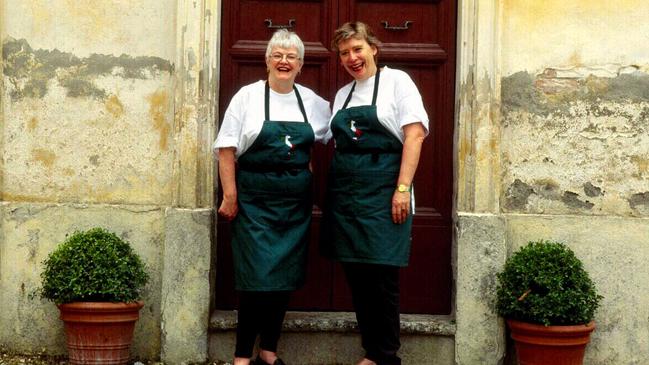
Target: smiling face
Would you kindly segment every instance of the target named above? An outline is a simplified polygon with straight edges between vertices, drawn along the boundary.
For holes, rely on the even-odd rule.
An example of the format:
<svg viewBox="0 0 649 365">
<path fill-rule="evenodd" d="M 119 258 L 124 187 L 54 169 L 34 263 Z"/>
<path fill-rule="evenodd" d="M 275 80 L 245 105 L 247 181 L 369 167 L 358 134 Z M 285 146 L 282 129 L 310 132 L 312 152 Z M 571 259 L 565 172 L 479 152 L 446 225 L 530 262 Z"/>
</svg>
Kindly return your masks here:
<svg viewBox="0 0 649 365">
<path fill-rule="evenodd" d="M 339 57 L 342 65 L 349 74 L 357 81 L 361 81 L 375 75 L 377 68 L 374 56 L 376 55 L 378 51 L 376 47 L 371 45 L 363 39 L 348 38 L 350 39 L 342 41 L 338 44 Z"/>
<path fill-rule="evenodd" d="M 270 51 L 270 56 L 266 58 L 266 64 L 269 71 L 269 80 L 272 84 L 276 82 L 279 83 L 290 83 L 291 86 L 302 67 L 302 61 L 299 57 L 298 49 L 294 47 L 289 48 L 275 47 Z"/>
</svg>

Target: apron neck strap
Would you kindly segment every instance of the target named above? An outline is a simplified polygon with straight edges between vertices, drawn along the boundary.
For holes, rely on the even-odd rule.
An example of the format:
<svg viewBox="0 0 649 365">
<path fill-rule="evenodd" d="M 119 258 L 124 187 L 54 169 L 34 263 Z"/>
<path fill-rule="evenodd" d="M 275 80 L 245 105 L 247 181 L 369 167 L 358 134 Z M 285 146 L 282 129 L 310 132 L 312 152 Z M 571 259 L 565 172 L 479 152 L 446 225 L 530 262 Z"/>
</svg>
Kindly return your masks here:
<svg viewBox="0 0 649 365">
<path fill-rule="evenodd" d="M 269 116 L 269 81 L 267 80 L 265 84 L 265 92 L 264 101 L 265 115 L 265 119 L 263 119 L 267 121 L 270 119 Z"/>
<path fill-rule="evenodd" d="M 270 120 L 269 114 L 270 105 L 269 107 L 270 91 L 269 83 L 270 82 L 266 81 L 265 86 L 265 97 L 264 95 L 265 100 L 264 104 L 265 112 L 265 120 L 268 121 Z M 297 98 L 298 103 L 299 107 L 304 119 L 304 123 L 308 123 L 308 119 L 305 110 L 302 99 L 296 86 L 293 84 L 293 89 Z"/>
<path fill-rule="evenodd" d="M 341 109 L 346 109 L 346 108 L 348 104 L 351 99 L 354 89 L 355 91 L 356 81 L 354 81 L 354 82 L 352 85 L 350 92 L 349 92 L 347 97 Z"/>
<path fill-rule="evenodd" d="M 308 123 L 308 119 L 305 110 L 301 96 L 296 86 L 294 85 L 293 87 L 296 95 L 299 107 L 304 118 L 304 122 L 307 123 Z"/>
<path fill-rule="evenodd" d="M 380 75 L 380 68 L 377 67 L 377 71 L 375 76 L 375 80 L 373 94 L 372 102 L 372 106 L 376 105 L 377 96 L 378 94 L 378 90 Z"/>
<path fill-rule="evenodd" d="M 377 71 L 375 75 L 373 94 L 372 101 L 371 105 L 373 106 L 377 104 L 376 103 L 378 93 L 378 89 L 380 77 L 380 69 L 381 68 L 377 67 Z M 356 85 L 356 81 L 355 80 L 350 91 L 341 109 L 346 109 L 347 106 L 350 101 Z"/>
</svg>

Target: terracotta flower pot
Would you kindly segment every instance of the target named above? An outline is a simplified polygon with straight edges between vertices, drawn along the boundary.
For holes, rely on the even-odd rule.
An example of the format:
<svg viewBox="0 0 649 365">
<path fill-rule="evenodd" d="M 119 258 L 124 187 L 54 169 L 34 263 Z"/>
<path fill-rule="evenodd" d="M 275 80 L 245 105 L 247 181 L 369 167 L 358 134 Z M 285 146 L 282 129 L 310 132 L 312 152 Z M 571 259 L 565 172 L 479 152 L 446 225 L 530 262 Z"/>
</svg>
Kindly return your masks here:
<svg viewBox="0 0 649 365">
<path fill-rule="evenodd" d="M 133 336 L 134 326 L 139 317 L 139 310 L 144 306 L 142 301 L 131 303 L 85 302 L 78 302 L 59 305 L 60 317 L 64 322 L 67 340 L 69 363 L 73 365 L 77 364 L 116 365 L 126 364 L 130 354 L 129 349 Z"/>
<path fill-rule="evenodd" d="M 579 365 L 583 364 L 585 349 L 590 339 L 590 334 L 595 328 L 595 324 L 592 320 L 589 324 L 583 325 L 557 326 L 548 326 L 533 324 L 512 320 L 507 320 L 511 333 L 512 340 L 514 338 L 519 365 Z"/>
</svg>

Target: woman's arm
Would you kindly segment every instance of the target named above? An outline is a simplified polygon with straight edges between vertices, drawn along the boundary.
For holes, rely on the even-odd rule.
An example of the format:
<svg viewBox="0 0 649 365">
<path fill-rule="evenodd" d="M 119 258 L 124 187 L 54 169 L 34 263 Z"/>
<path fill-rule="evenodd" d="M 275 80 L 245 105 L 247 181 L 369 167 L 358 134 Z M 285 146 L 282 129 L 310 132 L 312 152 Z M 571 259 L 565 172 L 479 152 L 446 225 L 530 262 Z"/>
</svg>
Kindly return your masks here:
<svg viewBox="0 0 649 365">
<path fill-rule="evenodd" d="M 403 145 L 401 165 L 397 185 L 402 184 L 412 188 L 412 183 L 418 164 L 420 156 L 422 144 L 426 135 L 426 132 L 421 122 L 415 122 L 404 126 L 403 129 L 405 136 Z M 395 186 L 395 190 L 392 200 L 392 217 L 394 223 L 399 224 L 404 223 L 411 209 L 410 205 L 411 197 L 410 191 L 404 192 L 397 191 Z"/>
<path fill-rule="evenodd" d="M 235 176 L 235 147 L 229 147 L 227 148 L 219 148 L 218 152 L 220 180 L 223 193 L 223 199 L 217 212 L 229 221 L 235 218 L 238 212 L 237 196 L 237 192 Z"/>
</svg>

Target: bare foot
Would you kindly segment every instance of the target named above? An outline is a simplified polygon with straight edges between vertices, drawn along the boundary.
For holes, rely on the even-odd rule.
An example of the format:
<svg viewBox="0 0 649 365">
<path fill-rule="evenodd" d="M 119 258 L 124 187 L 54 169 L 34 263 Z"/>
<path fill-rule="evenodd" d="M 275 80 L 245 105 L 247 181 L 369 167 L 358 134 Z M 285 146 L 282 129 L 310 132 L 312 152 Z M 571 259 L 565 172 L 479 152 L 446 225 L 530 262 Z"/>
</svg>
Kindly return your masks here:
<svg viewBox="0 0 649 365">
<path fill-rule="evenodd" d="M 357 365 L 375 365 L 377 364 L 373 361 L 366 358 L 364 358 L 359 362 L 358 361 Z"/>
<path fill-rule="evenodd" d="M 249 365 L 251 361 L 250 358 L 245 358 L 235 357 L 233 363 L 233 365 Z"/>
<path fill-rule="evenodd" d="M 274 364 L 274 363 L 277 359 L 278 358 L 276 353 L 274 352 L 269 351 L 261 349 L 260 348 L 259 356 L 262 360 L 268 364 Z"/>
</svg>

